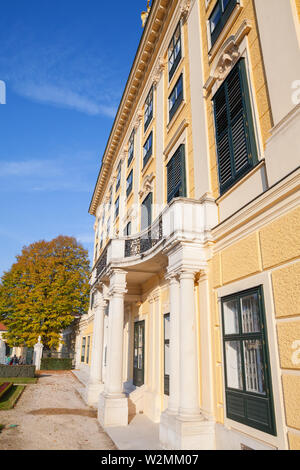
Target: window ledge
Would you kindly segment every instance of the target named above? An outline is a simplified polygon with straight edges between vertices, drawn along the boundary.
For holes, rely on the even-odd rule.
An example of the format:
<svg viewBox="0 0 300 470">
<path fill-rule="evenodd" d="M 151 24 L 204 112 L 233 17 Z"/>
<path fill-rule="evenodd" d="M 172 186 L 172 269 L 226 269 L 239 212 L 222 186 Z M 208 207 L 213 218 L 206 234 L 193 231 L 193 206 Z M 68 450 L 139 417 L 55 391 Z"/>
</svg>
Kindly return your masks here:
<svg viewBox="0 0 300 470">
<path fill-rule="evenodd" d="M 208 52 L 209 63 L 210 62 L 211 63 L 224 41 L 229 31 L 232 27 L 237 18 L 242 11 L 243 10 L 243 6 L 241 4 L 237 4 L 231 14 L 227 22 L 215 43 L 214 44 Z"/>
<path fill-rule="evenodd" d="M 265 159 L 262 159 L 250 170 L 242 177 L 238 180 L 224 193 L 218 198 L 217 197 L 216 202 L 217 204 L 221 202 L 240 186 L 254 174 L 258 171 L 264 166 L 265 166 Z"/>
<path fill-rule="evenodd" d="M 167 125 L 167 133 L 169 133 L 173 126 L 176 121 L 177 118 L 186 104 L 186 102 L 187 101 L 183 100 L 176 111 L 172 117 L 172 118 Z"/>
<path fill-rule="evenodd" d="M 145 166 L 142 170 L 142 176 L 144 176 L 149 168 L 151 164 L 154 160 L 154 156 L 152 153 L 152 155 L 148 161 Z"/>
<path fill-rule="evenodd" d="M 127 201 L 126 201 L 128 205 L 129 203 L 133 197 L 133 188 L 130 193 L 127 197 Z"/>
</svg>

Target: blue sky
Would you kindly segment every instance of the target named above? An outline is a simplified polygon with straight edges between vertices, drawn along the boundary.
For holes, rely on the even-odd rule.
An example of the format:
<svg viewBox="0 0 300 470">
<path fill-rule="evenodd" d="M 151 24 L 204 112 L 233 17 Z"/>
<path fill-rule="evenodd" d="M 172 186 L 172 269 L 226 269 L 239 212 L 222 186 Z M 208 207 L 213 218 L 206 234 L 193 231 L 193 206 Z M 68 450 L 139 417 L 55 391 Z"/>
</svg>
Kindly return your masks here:
<svg viewBox="0 0 300 470">
<path fill-rule="evenodd" d="M 106 2 L 99 0 L 9 0 L 1 3 L 0 26 L 0 79 L 6 83 L 6 105 L 0 105 L 0 275 L 9 268 L 24 245 L 43 239 L 50 240 L 60 234 L 74 236 L 92 253 L 94 217 L 88 215 L 88 208 L 115 113 L 124 89 L 142 32 L 140 13 L 145 9 L 146 1 L 138 0 Z"/>
</svg>

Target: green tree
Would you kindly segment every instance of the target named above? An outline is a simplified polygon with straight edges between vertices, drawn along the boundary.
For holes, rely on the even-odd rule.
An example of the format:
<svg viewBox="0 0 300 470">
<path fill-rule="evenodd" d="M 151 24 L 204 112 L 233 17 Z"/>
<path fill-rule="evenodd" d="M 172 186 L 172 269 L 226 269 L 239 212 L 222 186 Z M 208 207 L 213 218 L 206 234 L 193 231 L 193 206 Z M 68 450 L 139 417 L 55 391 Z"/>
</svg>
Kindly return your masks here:
<svg viewBox="0 0 300 470">
<path fill-rule="evenodd" d="M 16 257 L 17 261 L 12 265 L 11 269 L 3 274 L 0 285 L 0 319 L 9 329 L 4 338 L 10 346 L 25 346 L 32 347 L 37 341 L 40 334 L 43 344 L 48 348 L 54 348 L 58 346 L 61 331 L 73 323 L 74 319 L 87 311 L 89 300 L 89 273 L 90 269 L 87 251 L 73 237 L 59 236 L 51 241 L 40 241 L 23 248 L 22 254 Z"/>
</svg>

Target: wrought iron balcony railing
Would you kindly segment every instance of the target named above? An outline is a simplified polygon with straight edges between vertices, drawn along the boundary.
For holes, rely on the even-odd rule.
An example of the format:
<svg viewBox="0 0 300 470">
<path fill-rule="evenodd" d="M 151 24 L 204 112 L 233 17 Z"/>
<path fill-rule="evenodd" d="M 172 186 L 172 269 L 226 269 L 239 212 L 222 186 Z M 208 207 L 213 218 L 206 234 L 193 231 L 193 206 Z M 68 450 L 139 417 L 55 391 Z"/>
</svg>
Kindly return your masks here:
<svg viewBox="0 0 300 470">
<path fill-rule="evenodd" d="M 126 239 L 125 242 L 125 257 L 129 257 L 139 255 L 144 253 L 150 249 L 158 243 L 162 239 L 163 235 L 162 220 L 162 216 L 160 216 L 157 221 L 146 230 L 137 236 L 139 237 L 134 236 Z"/>
</svg>

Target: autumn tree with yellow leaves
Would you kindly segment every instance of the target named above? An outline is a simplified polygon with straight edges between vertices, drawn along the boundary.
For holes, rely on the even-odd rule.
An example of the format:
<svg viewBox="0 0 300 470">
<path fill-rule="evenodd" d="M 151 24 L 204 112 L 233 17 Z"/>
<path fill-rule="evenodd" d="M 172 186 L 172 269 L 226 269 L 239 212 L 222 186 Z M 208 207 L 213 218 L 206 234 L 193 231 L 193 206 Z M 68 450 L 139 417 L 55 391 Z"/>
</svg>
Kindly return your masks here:
<svg viewBox="0 0 300 470">
<path fill-rule="evenodd" d="M 16 257 L 17 261 L 12 265 L 11 269 L 3 274 L 0 285 L 0 319 L 8 329 L 5 339 L 10 346 L 25 346 L 32 347 L 37 341 L 40 334 L 43 345 L 50 349 L 58 347 L 61 331 L 71 325 L 73 321 L 87 311 L 89 302 L 89 273 L 90 269 L 88 257 L 88 253 L 75 238 L 66 236 L 59 236 L 51 241 L 40 241 L 23 248 L 21 255 Z"/>
</svg>

